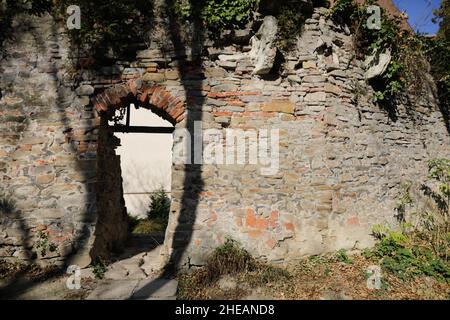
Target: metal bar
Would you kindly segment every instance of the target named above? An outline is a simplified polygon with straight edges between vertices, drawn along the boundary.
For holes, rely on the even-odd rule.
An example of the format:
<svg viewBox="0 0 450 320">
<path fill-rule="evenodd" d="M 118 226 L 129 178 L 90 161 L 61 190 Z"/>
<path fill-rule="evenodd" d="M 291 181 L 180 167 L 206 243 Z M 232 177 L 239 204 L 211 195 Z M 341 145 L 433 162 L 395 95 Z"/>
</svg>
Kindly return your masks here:
<svg viewBox="0 0 450 320">
<path fill-rule="evenodd" d="M 122 194 L 126 195 L 130 194 L 131 195 L 148 194 L 155 194 L 160 192 L 125 192 Z M 164 191 L 164 193 L 170 194 L 170 192 Z"/>
<path fill-rule="evenodd" d="M 175 128 L 171 127 L 155 127 L 135 126 L 116 126 L 118 125 L 112 127 L 114 132 L 129 133 L 147 133 L 166 134 L 172 134 Z"/>
<path fill-rule="evenodd" d="M 130 104 L 127 105 L 126 120 L 126 126 L 129 127 L 130 125 L 130 119 L 131 113 L 130 115 L 131 111 L 130 108 Z"/>
</svg>

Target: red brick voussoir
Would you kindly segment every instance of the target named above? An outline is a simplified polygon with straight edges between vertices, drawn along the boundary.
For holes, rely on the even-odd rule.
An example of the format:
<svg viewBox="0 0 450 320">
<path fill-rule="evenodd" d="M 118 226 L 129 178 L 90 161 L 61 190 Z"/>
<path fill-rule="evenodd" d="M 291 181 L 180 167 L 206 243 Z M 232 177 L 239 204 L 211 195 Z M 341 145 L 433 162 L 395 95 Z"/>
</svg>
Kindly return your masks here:
<svg viewBox="0 0 450 320">
<path fill-rule="evenodd" d="M 175 123 L 183 121 L 186 107 L 184 102 L 174 96 L 168 91 L 164 87 L 151 83 L 144 82 L 140 79 L 132 79 L 125 83 L 117 84 L 109 88 L 98 94 L 91 99 L 93 105 L 99 113 L 108 111 L 114 109 L 123 108 L 127 106 L 127 101 L 130 96 L 134 97 L 140 102 L 143 107 L 153 107 L 165 112 Z"/>
</svg>

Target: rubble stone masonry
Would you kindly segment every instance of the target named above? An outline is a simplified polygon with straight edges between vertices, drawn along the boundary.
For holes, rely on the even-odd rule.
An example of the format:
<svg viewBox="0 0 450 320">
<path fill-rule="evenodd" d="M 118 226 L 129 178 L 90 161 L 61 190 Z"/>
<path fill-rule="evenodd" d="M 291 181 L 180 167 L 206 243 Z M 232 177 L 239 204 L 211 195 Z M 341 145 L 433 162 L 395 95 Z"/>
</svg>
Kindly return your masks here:
<svg viewBox="0 0 450 320">
<path fill-rule="evenodd" d="M 0 61 L 0 172 L 1 190 L 15 199 L 17 209 L 12 213 L 0 215 L 0 258 L 33 259 L 40 233 L 44 233 L 58 248 L 44 257 L 38 256 L 41 262 L 63 262 L 75 252 L 74 263 L 85 266 L 94 258 L 120 248 L 126 236 L 126 210 L 123 200 L 119 159 L 113 150 L 120 142 L 113 135 L 107 121 L 114 111 L 133 102 L 148 108 L 175 124 L 174 151 L 186 142 L 176 137 L 185 127 L 190 131 L 194 120 L 201 121 L 203 129 L 279 130 L 279 169 L 275 175 L 261 175 L 261 164 L 174 164 L 172 172 L 172 207 L 162 256 L 181 265 L 201 265 L 208 253 L 229 237 L 238 241 L 256 257 L 273 262 L 288 263 L 302 256 L 342 249 L 360 249 L 372 245 L 371 228 L 374 224 L 393 221 L 394 209 L 401 181 L 425 179 L 427 172 L 427 160 L 437 157 L 450 157 L 449 133 L 431 90 L 414 100 L 406 94 L 393 115 L 372 101 L 372 89 L 365 83 L 363 62 L 354 59 L 351 33 L 325 19 L 325 9 L 318 8 L 305 24 L 305 29 L 295 50 L 285 57 L 278 75 L 258 76 L 252 74 L 254 65 L 248 53 L 249 45 L 231 45 L 218 49 L 206 44 L 200 61 L 193 59 L 163 45 L 163 39 L 138 52 L 134 61 L 118 61 L 113 65 L 81 70 L 73 77 L 68 58 L 69 45 L 63 29 L 48 16 L 24 20 L 18 29 L 15 42 L 8 47 L 9 55 Z"/>
</svg>

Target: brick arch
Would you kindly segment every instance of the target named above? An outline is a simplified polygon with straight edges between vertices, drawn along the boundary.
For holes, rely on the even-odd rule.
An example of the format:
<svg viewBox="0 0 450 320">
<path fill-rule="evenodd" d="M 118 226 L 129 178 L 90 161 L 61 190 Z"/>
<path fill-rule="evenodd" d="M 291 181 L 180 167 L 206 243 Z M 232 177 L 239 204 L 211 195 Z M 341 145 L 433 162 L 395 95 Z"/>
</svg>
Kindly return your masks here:
<svg viewBox="0 0 450 320">
<path fill-rule="evenodd" d="M 125 107 L 127 102 L 129 102 L 130 97 L 134 97 L 140 102 L 142 107 L 147 107 L 156 111 L 155 113 L 167 115 L 168 119 L 175 124 L 181 122 L 185 116 L 185 103 L 160 86 L 151 83 L 145 82 L 140 79 L 133 79 L 124 83 L 115 85 L 105 90 L 94 97 L 91 100 L 95 108 L 99 113 L 104 112 L 112 111 L 119 108 Z"/>
</svg>

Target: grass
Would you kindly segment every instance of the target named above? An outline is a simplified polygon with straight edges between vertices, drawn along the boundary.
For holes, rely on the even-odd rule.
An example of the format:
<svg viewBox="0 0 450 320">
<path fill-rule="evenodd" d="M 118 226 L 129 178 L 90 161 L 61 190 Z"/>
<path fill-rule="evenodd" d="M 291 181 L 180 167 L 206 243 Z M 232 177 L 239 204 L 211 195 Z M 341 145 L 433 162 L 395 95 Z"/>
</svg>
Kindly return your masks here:
<svg viewBox="0 0 450 320">
<path fill-rule="evenodd" d="M 166 220 L 160 219 L 138 219 L 129 216 L 129 222 L 130 232 L 133 234 L 149 234 L 161 232 L 165 232 L 167 224 Z"/>
<path fill-rule="evenodd" d="M 288 279 L 290 276 L 286 270 L 260 262 L 254 258 L 236 242 L 228 238 L 225 243 L 214 250 L 207 259 L 205 266 L 190 273 L 186 273 L 179 275 L 179 299 L 207 299 L 212 297 L 222 299 L 238 299 L 247 293 L 249 289 L 279 281 L 281 279 Z M 232 276 L 238 280 L 239 285 L 230 289 L 222 290 L 218 284 L 219 280 L 225 276 Z"/>
<path fill-rule="evenodd" d="M 168 222 L 169 215 L 170 209 L 170 199 L 167 195 L 167 192 L 162 188 L 161 188 L 151 195 L 150 200 L 150 206 L 145 219 L 139 219 L 128 214 L 129 229 L 132 234 L 150 234 L 154 233 L 165 232 Z"/>
<path fill-rule="evenodd" d="M 21 261 L 14 261 L 0 260 L 0 280 L 13 279 L 20 276 L 33 281 L 44 281 L 57 275 L 61 274 L 62 270 L 55 265 L 43 266 L 34 263 L 32 264 L 27 264 Z"/>
<path fill-rule="evenodd" d="M 286 268 L 277 267 L 256 260 L 246 251 L 233 241 L 229 240 L 212 253 L 204 266 L 189 273 L 185 273 L 178 276 L 179 284 L 178 299 L 194 300 L 211 299 L 241 299 L 249 297 L 253 298 L 256 292 L 257 298 L 268 299 L 310 300 L 331 299 L 392 300 L 438 299 L 443 300 L 450 299 L 450 283 L 424 274 L 404 280 L 397 274 L 390 272 L 382 267 L 381 280 L 381 288 L 375 291 L 367 287 L 369 266 L 375 265 L 373 259 L 367 257 L 362 253 L 357 253 L 350 254 L 343 250 L 331 254 L 311 256 L 300 260 Z M 225 278 L 231 280 L 234 285 L 230 287 L 223 287 L 220 280 Z"/>
</svg>

